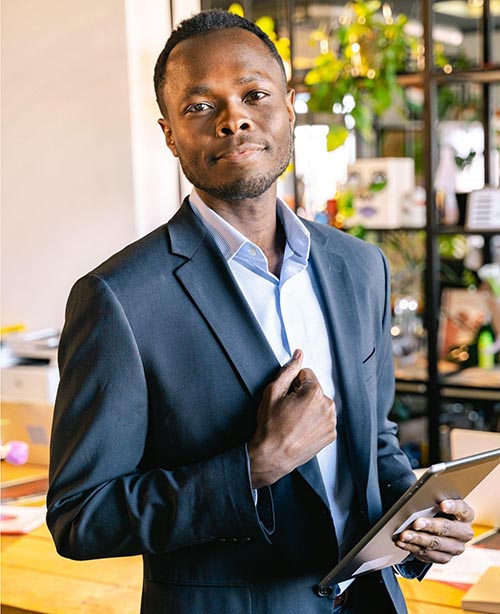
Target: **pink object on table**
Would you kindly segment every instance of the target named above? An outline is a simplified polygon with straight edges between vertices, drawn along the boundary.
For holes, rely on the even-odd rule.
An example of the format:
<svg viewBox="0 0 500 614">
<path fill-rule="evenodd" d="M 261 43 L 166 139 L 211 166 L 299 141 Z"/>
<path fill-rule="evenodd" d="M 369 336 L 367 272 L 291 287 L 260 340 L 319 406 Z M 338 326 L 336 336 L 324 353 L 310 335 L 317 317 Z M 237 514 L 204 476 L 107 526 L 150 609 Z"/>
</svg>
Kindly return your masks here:
<svg viewBox="0 0 500 614">
<path fill-rule="evenodd" d="M 29 453 L 29 444 L 25 442 L 21 441 L 14 441 L 6 442 L 5 446 L 7 450 L 5 457 L 5 460 L 11 464 L 16 465 L 21 465 L 26 463 L 28 459 Z"/>
</svg>

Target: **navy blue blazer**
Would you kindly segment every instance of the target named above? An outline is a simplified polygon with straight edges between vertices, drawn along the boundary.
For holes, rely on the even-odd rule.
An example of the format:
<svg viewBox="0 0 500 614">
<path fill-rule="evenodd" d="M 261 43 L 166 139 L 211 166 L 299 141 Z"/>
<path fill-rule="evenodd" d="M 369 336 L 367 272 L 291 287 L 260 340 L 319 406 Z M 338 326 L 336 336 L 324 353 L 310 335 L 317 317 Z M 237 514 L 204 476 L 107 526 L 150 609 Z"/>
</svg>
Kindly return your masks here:
<svg viewBox="0 0 500 614">
<path fill-rule="evenodd" d="M 61 377 L 53 422 L 47 521 L 59 553 L 69 558 L 82 559 L 142 554 L 144 558 L 143 613 L 150 614 L 252 613 L 256 614 L 332 612 L 332 601 L 318 597 L 312 587 L 336 562 L 338 555 L 334 530 L 316 458 L 260 491 L 258 507 L 254 505 L 248 473 L 246 446 L 255 429 L 257 409 L 263 389 L 276 375 L 280 366 L 212 239 L 186 201 L 170 222 L 119 252 L 76 283 L 69 297 L 59 356 Z M 311 260 L 316 272 L 331 336 L 343 410 L 345 435 L 356 492 L 360 530 L 366 530 L 415 479 L 398 444 L 395 425 L 387 419 L 394 391 L 390 329 L 389 275 L 385 259 L 377 248 L 332 228 L 305 221 L 311 233 Z M 398 613 L 407 611 L 392 570 L 382 571 L 383 581 Z"/>
</svg>

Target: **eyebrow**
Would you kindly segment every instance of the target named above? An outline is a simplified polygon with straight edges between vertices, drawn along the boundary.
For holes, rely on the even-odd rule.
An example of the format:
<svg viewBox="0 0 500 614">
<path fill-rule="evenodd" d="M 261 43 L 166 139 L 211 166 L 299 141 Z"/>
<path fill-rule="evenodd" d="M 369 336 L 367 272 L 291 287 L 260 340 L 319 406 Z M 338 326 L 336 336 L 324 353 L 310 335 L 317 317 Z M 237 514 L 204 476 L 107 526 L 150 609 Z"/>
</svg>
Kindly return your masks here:
<svg viewBox="0 0 500 614">
<path fill-rule="evenodd" d="M 269 77 L 257 72 L 250 74 L 241 78 L 237 81 L 238 83 L 239 84 L 244 85 L 251 82 L 264 79 L 264 80 L 268 81 Z"/>
<path fill-rule="evenodd" d="M 197 85 L 190 87 L 185 93 L 184 99 L 185 98 L 186 98 L 197 95 L 202 95 L 208 93 L 210 90 L 209 86 L 203 85 Z"/>
</svg>

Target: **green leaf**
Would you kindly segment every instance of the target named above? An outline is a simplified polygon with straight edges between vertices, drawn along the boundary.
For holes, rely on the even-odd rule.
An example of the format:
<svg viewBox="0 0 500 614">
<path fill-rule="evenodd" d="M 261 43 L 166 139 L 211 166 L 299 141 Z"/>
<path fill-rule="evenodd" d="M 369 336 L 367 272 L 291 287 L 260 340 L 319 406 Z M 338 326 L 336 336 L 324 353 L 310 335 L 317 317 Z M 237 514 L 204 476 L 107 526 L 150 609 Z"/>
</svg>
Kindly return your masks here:
<svg viewBox="0 0 500 614">
<path fill-rule="evenodd" d="M 350 132 L 343 126 L 337 125 L 333 125 L 329 127 L 329 131 L 327 135 L 327 151 L 332 151 L 344 144 Z"/>
<path fill-rule="evenodd" d="M 382 191 L 386 187 L 388 182 L 386 178 L 385 180 L 382 180 L 374 181 L 370 184 L 369 189 L 370 192 L 375 193 Z"/>
<path fill-rule="evenodd" d="M 384 84 L 380 84 L 382 85 L 374 89 L 372 93 L 372 97 L 374 102 L 374 110 L 377 115 L 381 115 L 392 103 L 392 97 L 394 93 L 394 89 L 392 92 L 389 88 L 383 87 Z"/>
<path fill-rule="evenodd" d="M 366 103 L 356 104 L 356 106 L 350 114 L 354 117 L 356 124 L 356 128 L 364 139 L 369 142 L 373 140 L 373 113 L 371 108 Z"/>
</svg>

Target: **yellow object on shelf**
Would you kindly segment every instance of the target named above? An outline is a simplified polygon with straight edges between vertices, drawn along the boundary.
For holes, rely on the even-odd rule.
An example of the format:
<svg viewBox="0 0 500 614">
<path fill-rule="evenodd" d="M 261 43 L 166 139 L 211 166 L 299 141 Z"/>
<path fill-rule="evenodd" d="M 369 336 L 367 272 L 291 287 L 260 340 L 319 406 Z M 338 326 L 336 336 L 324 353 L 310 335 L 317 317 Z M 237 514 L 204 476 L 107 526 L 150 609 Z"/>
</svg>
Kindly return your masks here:
<svg viewBox="0 0 500 614">
<path fill-rule="evenodd" d="M 3 336 L 7 334 L 22 332 L 26 330 L 26 326 L 25 325 L 21 323 L 17 323 L 0 328 L 0 336 Z"/>
</svg>

